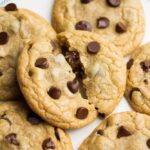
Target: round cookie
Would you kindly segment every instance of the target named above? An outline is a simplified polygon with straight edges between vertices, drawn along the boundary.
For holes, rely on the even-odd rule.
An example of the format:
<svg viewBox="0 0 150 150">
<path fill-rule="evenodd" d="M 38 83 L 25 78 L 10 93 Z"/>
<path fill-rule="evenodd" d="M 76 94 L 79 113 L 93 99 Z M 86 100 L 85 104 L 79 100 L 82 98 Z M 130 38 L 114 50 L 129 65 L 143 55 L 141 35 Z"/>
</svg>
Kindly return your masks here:
<svg viewBox="0 0 150 150">
<path fill-rule="evenodd" d="M 0 94 L 0 100 L 7 100 L 14 99 L 20 95 L 20 91 L 17 83 L 16 74 L 16 70 L 17 60 L 19 53 L 22 49 L 25 43 L 26 43 L 32 38 L 40 35 L 41 36 L 55 38 L 56 35 L 54 31 L 44 19 L 36 14 L 28 10 L 20 9 L 16 7 L 11 7 L 17 5 L 13 4 L 12 3 L 10 8 L 10 4 L 5 7 L 6 8 L 1 8 L 0 11 Z"/>
<path fill-rule="evenodd" d="M 68 136 L 64 131 L 58 128 L 50 126 L 50 125 L 45 122 L 35 114 L 24 104 L 17 101 L 13 101 L 15 102 L 10 102 L 0 103 L 0 149 L 3 150 L 45 150 L 49 149 L 66 150 L 73 150 L 70 138 Z"/>
<path fill-rule="evenodd" d="M 121 51 L 124 56 L 125 56 L 130 53 L 134 50 L 139 46 L 143 38 L 144 34 L 145 23 L 144 20 L 144 14 L 141 2 L 138 0 L 130 1 L 132 0 L 56 0 L 54 4 L 53 15 L 52 22 L 53 26 L 57 32 L 60 32 L 68 30 L 82 30 L 91 31 L 97 33 L 102 38 L 113 44 L 118 50 L 119 51 Z"/>
<path fill-rule="evenodd" d="M 149 95 L 150 87 L 150 48 L 150 43 L 147 44 L 139 48 L 137 51 L 131 58 L 127 64 L 128 75 L 127 82 L 126 90 L 125 95 L 128 101 L 135 110 L 139 112 L 145 113 L 149 115 L 150 115 L 150 93 Z"/>
<path fill-rule="evenodd" d="M 126 80 L 126 66 L 120 53 L 114 52 L 113 45 L 104 42 L 95 34 L 87 32 L 76 31 L 74 32 L 69 32 L 63 33 L 58 36 L 58 40 L 62 50 L 60 52 L 53 50 L 49 40 L 40 39 L 32 42 L 32 47 L 27 45 L 20 55 L 18 63 L 17 74 L 20 87 L 30 107 L 43 118 L 53 125 L 63 128 L 79 128 L 88 124 L 96 118 L 98 112 L 103 117 L 110 114 L 115 108 L 119 102 L 124 92 Z"/>
<path fill-rule="evenodd" d="M 129 150 L 149 150 L 150 148 L 150 126 L 149 128 L 150 122 L 150 116 L 133 112 L 125 112 L 123 113 L 119 113 L 111 116 L 102 122 L 91 134 L 88 138 L 84 140 L 79 149 L 80 150 Z"/>
</svg>

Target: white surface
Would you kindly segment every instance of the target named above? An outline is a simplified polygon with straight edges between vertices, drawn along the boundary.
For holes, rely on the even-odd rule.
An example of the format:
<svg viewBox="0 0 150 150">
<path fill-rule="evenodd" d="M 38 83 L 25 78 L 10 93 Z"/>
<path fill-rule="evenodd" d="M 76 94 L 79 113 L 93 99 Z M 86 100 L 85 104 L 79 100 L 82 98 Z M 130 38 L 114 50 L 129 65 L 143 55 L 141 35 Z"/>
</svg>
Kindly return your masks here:
<svg viewBox="0 0 150 150">
<path fill-rule="evenodd" d="M 16 3 L 19 6 L 17 7 L 22 7 L 30 9 L 36 12 L 45 18 L 50 22 L 50 16 L 52 9 L 53 4 L 53 0 L 0 0 L 0 5 L 5 6 L 7 3 L 12 2 Z M 93 130 L 101 121 L 102 120 L 98 119 L 89 125 L 81 129 L 73 130 L 68 131 L 72 140 L 74 148 L 74 150 L 78 150 L 77 149 L 81 143 Z M 146 18 L 146 32 L 145 37 L 143 43 L 149 42 L 150 40 L 150 0 L 141 0 L 143 4 L 145 12 Z M 127 111 L 131 110 L 130 106 L 128 104 L 124 98 L 123 98 L 120 103 L 116 109 L 113 113 L 118 112 Z"/>
</svg>

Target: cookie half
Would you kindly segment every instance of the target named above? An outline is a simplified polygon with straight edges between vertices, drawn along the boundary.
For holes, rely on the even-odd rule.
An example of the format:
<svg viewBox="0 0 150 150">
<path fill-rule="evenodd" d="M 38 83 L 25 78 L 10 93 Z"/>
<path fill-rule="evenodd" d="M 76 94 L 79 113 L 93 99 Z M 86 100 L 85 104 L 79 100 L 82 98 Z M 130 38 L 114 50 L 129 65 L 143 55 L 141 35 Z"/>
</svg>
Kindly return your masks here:
<svg viewBox="0 0 150 150">
<path fill-rule="evenodd" d="M 128 73 L 127 84 L 125 95 L 128 101 L 135 110 L 139 112 L 145 113 L 150 115 L 150 92 L 149 94 L 150 86 L 150 43 L 147 44 L 139 48 L 136 53 L 132 56 L 127 64 Z"/>
<path fill-rule="evenodd" d="M 56 31 L 59 32 L 70 30 L 82 30 L 96 33 L 102 38 L 113 44 L 116 48 L 115 50 L 121 51 L 124 56 L 125 56 L 130 53 L 137 48 L 140 44 L 143 38 L 145 25 L 143 8 L 141 3 L 140 0 L 133 0 L 135 1 L 127 0 L 73 0 L 56 0 L 54 4 L 52 23 Z"/>
<path fill-rule="evenodd" d="M 150 127 L 149 129 L 150 121 L 150 116 L 133 112 L 125 112 L 123 113 L 119 113 L 111 116 L 101 123 L 91 134 L 88 138 L 84 140 L 79 149 L 80 150 L 128 150 L 126 149 L 133 150 L 149 150 L 150 148 Z"/>
<path fill-rule="evenodd" d="M 109 115 L 113 111 L 120 101 L 123 95 L 125 89 L 126 81 L 126 67 L 122 55 L 118 52 L 115 51 L 115 49 L 111 43 L 108 43 L 104 40 L 100 38 L 96 34 L 87 32 L 75 31 L 67 32 L 59 34 L 58 37 L 59 41 L 62 46 L 63 53 L 66 59 L 72 68 L 73 72 L 75 73 L 76 77 L 83 85 L 84 90 L 81 88 L 82 97 L 87 98 L 90 103 L 95 105 L 95 109 L 98 111 L 99 115 L 103 117 Z M 77 54 L 78 58 L 77 59 L 73 56 Z"/>
<path fill-rule="evenodd" d="M 45 122 L 35 114 L 24 104 L 17 101 L 13 101 L 15 102 L 10 102 L 0 103 L 0 149 L 5 150 L 28 150 L 26 149 L 33 150 L 45 150 L 49 149 L 66 150 L 73 150 L 72 146 L 71 141 L 67 134 L 62 130 L 58 128 L 50 126 L 50 125 Z"/>
<path fill-rule="evenodd" d="M 25 43 L 26 43 L 32 39 L 32 38 L 40 35 L 41 36 L 55 38 L 56 35 L 53 29 L 51 28 L 46 20 L 34 13 L 28 10 L 20 9 L 19 10 L 15 4 L 9 4 L 4 8 L 0 8 L 0 94 L 0 100 L 7 100 L 14 99 L 19 96 L 21 95 L 18 85 L 16 77 L 16 71 L 17 59 L 20 52 L 23 48 Z"/>
</svg>

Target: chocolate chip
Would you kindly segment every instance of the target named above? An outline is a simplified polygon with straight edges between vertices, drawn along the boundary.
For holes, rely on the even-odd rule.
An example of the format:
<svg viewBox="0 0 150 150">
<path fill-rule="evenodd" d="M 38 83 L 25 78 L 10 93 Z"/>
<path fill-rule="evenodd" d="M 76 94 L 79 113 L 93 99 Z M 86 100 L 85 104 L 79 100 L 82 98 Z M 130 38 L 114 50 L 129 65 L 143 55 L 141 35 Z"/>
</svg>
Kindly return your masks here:
<svg viewBox="0 0 150 150">
<path fill-rule="evenodd" d="M 7 43 L 9 39 L 8 34 L 5 32 L 0 32 L 0 45 L 3 45 Z"/>
<path fill-rule="evenodd" d="M 94 0 L 79 0 L 82 2 L 80 3 L 86 4 L 91 2 L 92 1 Z"/>
<path fill-rule="evenodd" d="M 150 149 L 150 139 L 148 139 L 146 143 L 149 149 Z"/>
<path fill-rule="evenodd" d="M 3 74 L 1 70 L 0 72 L 0 76 L 4 75 Z"/>
<path fill-rule="evenodd" d="M 99 113 L 99 117 L 103 119 L 106 117 L 105 113 Z"/>
<path fill-rule="evenodd" d="M 126 137 L 131 135 L 131 133 L 123 126 L 122 126 L 118 128 L 118 131 L 117 138 Z"/>
<path fill-rule="evenodd" d="M 97 19 L 97 28 L 104 29 L 108 27 L 110 23 L 109 19 L 105 17 L 101 17 Z"/>
<path fill-rule="evenodd" d="M 77 61 L 79 60 L 79 53 L 76 51 L 71 51 L 67 53 L 65 57 L 68 63 L 73 64 Z"/>
<path fill-rule="evenodd" d="M 76 23 L 75 28 L 77 30 L 92 31 L 92 27 L 90 23 L 86 21 L 79 21 L 80 22 Z"/>
<path fill-rule="evenodd" d="M 144 72 L 149 72 L 150 70 L 150 61 L 148 60 L 144 61 L 143 60 L 140 64 L 142 69 L 143 69 Z"/>
<path fill-rule="evenodd" d="M 29 44 L 28 51 L 32 48 L 33 44 L 31 44 L 33 43 Z"/>
<path fill-rule="evenodd" d="M 145 84 L 148 84 L 148 80 L 146 78 L 144 81 Z"/>
<path fill-rule="evenodd" d="M 78 66 L 74 68 L 73 71 L 76 75 L 77 78 L 82 79 L 83 79 L 85 75 L 84 71 L 81 66 Z"/>
<path fill-rule="evenodd" d="M 29 72 L 30 73 L 28 73 L 30 77 L 34 74 L 33 73 L 30 69 Z"/>
<path fill-rule="evenodd" d="M 130 59 L 127 64 L 127 68 L 128 70 L 131 69 L 132 65 L 133 65 L 134 61 L 133 59 Z"/>
<path fill-rule="evenodd" d="M 49 139 L 44 140 L 42 146 L 43 150 L 54 149 L 55 149 L 55 145 L 53 141 L 52 142 L 51 138 L 47 138 Z"/>
<path fill-rule="evenodd" d="M 94 41 L 92 42 L 90 42 L 87 47 L 87 52 L 91 54 L 97 54 L 100 50 L 100 44 L 98 42 Z"/>
<path fill-rule="evenodd" d="M 5 10 L 8 11 L 17 11 L 17 7 L 16 4 L 12 3 L 9 3 L 9 4 L 5 6 Z"/>
<path fill-rule="evenodd" d="M 36 125 L 40 124 L 42 121 L 42 120 L 38 115 L 33 112 L 30 112 L 27 117 L 27 119 L 31 124 Z"/>
<path fill-rule="evenodd" d="M 97 131 L 97 134 L 102 135 L 104 134 L 104 130 L 100 129 Z"/>
<path fill-rule="evenodd" d="M 52 41 L 50 42 L 52 47 L 53 47 L 53 50 L 55 50 L 58 46 L 56 42 L 57 41 Z"/>
<path fill-rule="evenodd" d="M 85 119 L 88 115 L 88 109 L 83 107 L 81 107 L 77 109 L 76 116 L 78 119 Z"/>
<path fill-rule="evenodd" d="M 58 141 L 59 140 L 60 142 L 60 134 L 59 136 L 58 128 L 56 127 L 54 128 L 55 134 L 55 135 Z"/>
<path fill-rule="evenodd" d="M 54 99 L 59 99 L 61 95 L 61 90 L 55 87 L 51 87 L 48 93 L 50 97 L 52 97 Z"/>
<path fill-rule="evenodd" d="M 137 92 L 141 90 L 138 88 L 134 88 L 130 91 L 129 98 L 132 99 L 132 97 L 133 93 L 137 91 Z"/>
<path fill-rule="evenodd" d="M 19 143 L 16 138 L 17 138 L 17 134 L 13 133 L 9 133 L 11 134 L 8 134 L 5 138 L 9 144 L 13 144 L 18 146 L 19 144 Z"/>
<path fill-rule="evenodd" d="M 127 27 L 121 22 L 120 22 L 116 24 L 116 32 L 121 33 L 123 33 L 127 31 Z"/>
<path fill-rule="evenodd" d="M 117 7 L 120 6 L 121 2 L 121 0 L 106 0 L 109 6 L 113 7 Z"/>
<path fill-rule="evenodd" d="M 50 66 L 49 65 L 48 62 L 46 58 L 38 58 L 35 63 L 35 66 L 39 68 L 46 69 Z"/>
<path fill-rule="evenodd" d="M 8 122 L 10 126 L 11 124 L 12 126 L 12 123 L 9 119 L 9 117 L 8 119 L 5 112 L 4 114 L 0 116 L 0 119 L 2 119 Z"/>
<path fill-rule="evenodd" d="M 72 80 L 74 81 L 69 81 L 67 84 L 68 89 L 73 93 L 77 93 L 79 89 L 79 84 L 78 80 Z"/>
</svg>

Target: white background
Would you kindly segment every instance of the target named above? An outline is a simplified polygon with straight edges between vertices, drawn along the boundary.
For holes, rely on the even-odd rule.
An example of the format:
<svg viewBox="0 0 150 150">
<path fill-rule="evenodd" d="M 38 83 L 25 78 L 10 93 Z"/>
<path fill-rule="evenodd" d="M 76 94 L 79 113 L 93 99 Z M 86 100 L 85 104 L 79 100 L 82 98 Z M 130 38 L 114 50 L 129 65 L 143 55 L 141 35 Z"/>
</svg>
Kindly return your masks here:
<svg viewBox="0 0 150 150">
<path fill-rule="evenodd" d="M 53 0 L 0 0 L 0 4 L 1 6 L 5 6 L 7 3 L 12 2 L 16 3 L 18 6 L 19 7 L 27 8 L 32 10 L 36 12 L 42 16 L 50 22 L 52 8 L 53 6 Z M 102 120 L 98 119 L 92 123 L 86 127 L 85 127 L 81 129 L 73 130 L 68 131 L 72 140 L 74 148 L 74 150 L 78 150 L 77 149 L 81 143 L 92 131 L 101 121 Z M 150 40 L 150 0 L 141 0 L 144 7 L 146 19 L 146 32 L 145 37 L 143 43 L 149 42 Z M 131 110 L 130 106 L 128 104 L 124 98 L 123 98 L 120 103 L 118 107 L 116 108 L 115 112 L 127 111 Z"/>
</svg>

